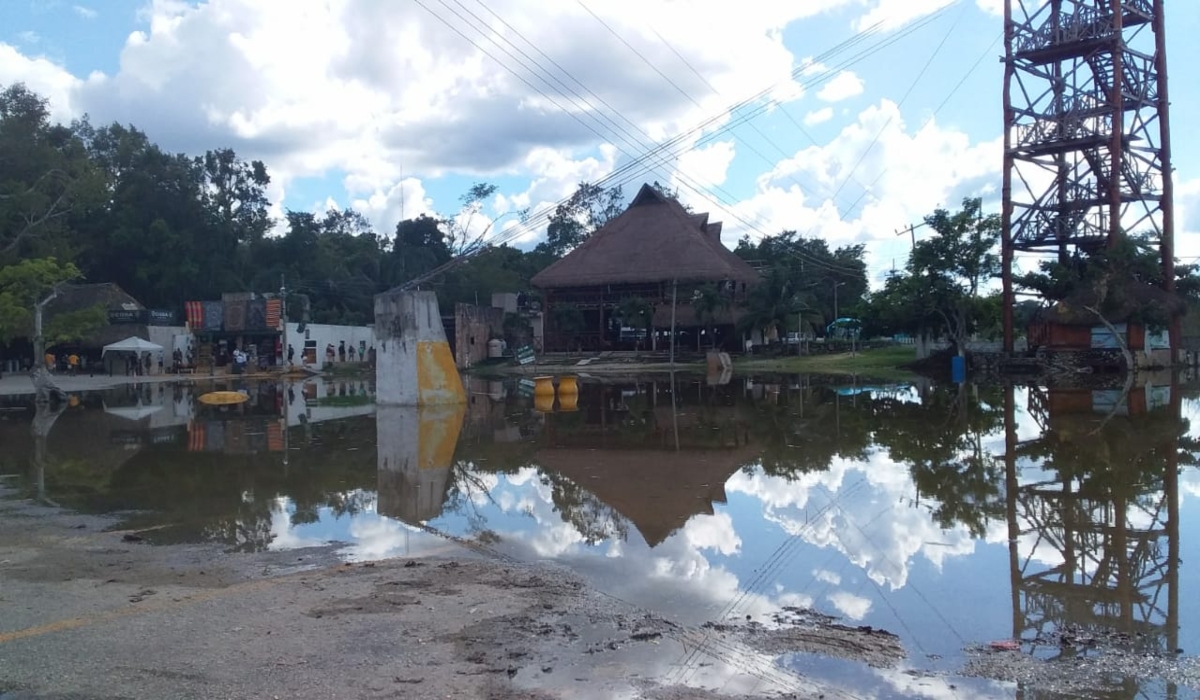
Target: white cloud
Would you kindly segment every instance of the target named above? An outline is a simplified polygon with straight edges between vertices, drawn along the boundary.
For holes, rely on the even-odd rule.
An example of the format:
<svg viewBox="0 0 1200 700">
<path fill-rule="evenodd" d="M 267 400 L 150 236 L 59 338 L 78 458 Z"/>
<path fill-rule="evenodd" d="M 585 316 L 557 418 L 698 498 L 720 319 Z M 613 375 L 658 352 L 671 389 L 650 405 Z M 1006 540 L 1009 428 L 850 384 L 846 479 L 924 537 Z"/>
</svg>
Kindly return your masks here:
<svg viewBox="0 0 1200 700">
<path fill-rule="evenodd" d="M 91 20 L 97 18 L 99 13 L 94 9 L 81 5 L 74 5 L 73 10 L 76 14 L 85 19 Z"/>
<path fill-rule="evenodd" d="M 1004 0 L 976 0 L 977 6 L 983 11 L 988 14 L 996 16 L 1003 16 Z"/>
<path fill-rule="evenodd" d="M 675 175 L 671 181 L 673 186 L 682 188 L 682 181 L 677 178 L 679 172 L 684 173 L 688 182 L 695 186 L 704 187 L 718 186 L 724 184 L 727 178 L 728 170 L 735 156 L 735 146 L 733 141 L 717 141 L 701 148 L 693 149 L 679 156 Z"/>
<path fill-rule="evenodd" d="M 806 126 L 813 126 L 828 121 L 832 118 L 834 113 L 832 107 L 825 107 L 817 110 L 808 112 L 804 117 L 803 121 Z"/>
<path fill-rule="evenodd" d="M 875 6 L 868 12 L 857 20 L 854 25 L 857 31 L 861 31 L 878 24 L 885 31 L 897 28 L 907 23 L 925 16 L 954 3 L 957 0 L 877 0 Z M 981 5 L 988 0 L 980 0 Z"/>
<path fill-rule="evenodd" d="M 58 65 L 45 58 L 31 58 L 27 57 L 11 45 L 0 42 L 0 85 L 10 85 L 17 82 L 24 82 L 27 87 L 48 99 L 52 117 L 59 121 L 68 121 L 78 113 L 73 104 L 73 95 L 80 82 Z"/>
<path fill-rule="evenodd" d="M 41 37 L 37 32 L 30 30 L 25 30 L 18 33 L 18 38 L 24 43 L 32 45 L 37 44 L 41 41 Z"/>
<path fill-rule="evenodd" d="M 817 94 L 818 99 L 827 102 L 838 102 L 863 94 L 865 85 L 862 79 L 852 71 L 845 70 L 840 72 L 825 84 Z"/>
<path fill-rule="evenodd" d="M 854 241 L 895 240 L 894 231 L 940 206 L 956 206 L 963 196 L 986 193 L 1001 175 L 1001 139 L 974 144 L 965 132 L 943 127 L 933 119 L 916 131 L 909 131 L 895 102 L 884 100 L 867 108 L 826 145 L 806 147 L 759 178 L 756 194 L 738 204 L 739 218 L 725 224 L 735 238 L 747 232 L 753 237 L 790 228 L 841 244 Z M 741 220 L 755 222 L 758 231 L 747 231 Z M 795 184 L 796 180 L 808 185 L 805 189 Z M 841 187 L 838 198 L 831 196 Z"/>
<path fill-rule="evenodd" d="M 814 570 L 813 576 L 816 580 L 836 586 L 841 584 L 841 578 L 837 573 L 826 570 Z"/>
</svg>

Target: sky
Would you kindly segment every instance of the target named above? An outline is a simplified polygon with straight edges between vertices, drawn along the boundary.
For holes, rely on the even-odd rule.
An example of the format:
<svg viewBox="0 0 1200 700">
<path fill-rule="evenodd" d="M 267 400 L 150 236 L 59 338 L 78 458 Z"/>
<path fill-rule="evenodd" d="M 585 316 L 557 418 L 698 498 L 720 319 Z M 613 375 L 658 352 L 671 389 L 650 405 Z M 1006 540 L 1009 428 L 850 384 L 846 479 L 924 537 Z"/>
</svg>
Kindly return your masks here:
<svg viewBox="0 0 1200 700">
<path fill-rule="evenodd" d="M 982 196 L 987 210 L 998 212 L 1002 162 L 1002 0 L 804 0 L 730 3 L 723 0 L 478 0 L 0 0 L 0 85 L 23 82 L 49 99 L 55 119 L 134 124 L 167 150 L 195 154 L 223 146 L 268 165 L 274 214 L 353 207 L 388 235 L 399 220 L 425 213 L 451 216 L 460 209 L 459 199 L 474 182 L 494 182 L 498 191 L 471 225 L 476 231 L 527 249 L 544 236 L 544 227 L 521 226 L 519 212 L 545 213 L 584 181 L 622 185 L 627 199 L 645 182 L 657 180 L 679 190 L 681 201 L 723 223 L 725 245 L 790 229 L 837 244 L 865 243 L 873 282 L 905 262 L 911 239 L 899 231 L 939 207 L 956 208 L 966 196 Z M 1200 91 L 1178 77 L 1171 90 L 1179 256 L 1200 256 L 1200 147 L 1185 126 L 1200 121 Z M 1176 77 L 1200 63 L 1200 45 L 1183 40 L 1200 26 L 1200 2 L 1167 2 L 1168 64 Z"/>
</svg>

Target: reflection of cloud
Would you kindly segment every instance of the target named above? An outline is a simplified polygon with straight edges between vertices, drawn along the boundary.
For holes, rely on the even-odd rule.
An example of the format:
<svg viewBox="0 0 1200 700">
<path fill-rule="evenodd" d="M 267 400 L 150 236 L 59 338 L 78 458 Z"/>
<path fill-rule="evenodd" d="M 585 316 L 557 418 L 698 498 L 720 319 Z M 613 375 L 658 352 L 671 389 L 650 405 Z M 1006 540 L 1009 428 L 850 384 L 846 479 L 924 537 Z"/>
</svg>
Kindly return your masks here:
<svg viewBox="0 0 1200 700">
<path fill-rule="evenodd" d="M 816 580 L 836 586 L 841 584 L 841 578 L 837 573 L 821 569 L 813 570 L 813 576 Z"/>
<path fill-rule="evenodd" d="M 965 556 L 974 552 L 974 542 L 965 526 L 944 530 L 930 517 L 927 509 L 900 504 L 915 499 L 916 493 L 908 468 L 893 461 L 883 452 L 875 452 L 865 463 L 836 458 L 827 471 L 804 474 L 794 481 L 757 472 L 753 474 L 737 473 L 726 485 L 727 492 L 748 494 L 763 503 L 764 518 L 778 524 L 786 532 L 810 544 L 837 549 L 879 585 L 887 584 L 894 590 L 906 585 L 912 558 L 919 554 L 939 569 L 946 558 Z"/>
<path fill-rule="evenodd" d="M 838 591 L 828 596 L 828 600 L 832 603 L 837 610 L 847 617 L 855 621 L 862 620 L 870 610 L 872 606 L 872 601 L 845 591 Z"/>
<path fill-rule="evenodd" d="M 276 498 L 271 507 L 271 522 L 270 527 L 271 539 L 268 549 L 273 550 L 285 550 L 319 546 L 324 544 L 323 540 L 305 537 L 301 536 L 292 525 L 292 515 L 295 511 L 294 502 L 288 498 Z"/>
</svg>

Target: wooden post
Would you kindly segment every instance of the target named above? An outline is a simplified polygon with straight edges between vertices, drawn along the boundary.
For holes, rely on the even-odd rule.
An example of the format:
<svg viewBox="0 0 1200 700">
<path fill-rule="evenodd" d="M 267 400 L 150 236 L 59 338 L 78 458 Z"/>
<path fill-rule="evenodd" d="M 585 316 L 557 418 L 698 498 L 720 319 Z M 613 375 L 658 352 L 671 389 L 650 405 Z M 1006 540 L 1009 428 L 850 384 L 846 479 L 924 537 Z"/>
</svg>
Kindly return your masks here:
<svg viewBox="0 0 1200 700">
<path fill-rule="evenodd" d="M 673 367 L 675 363 L 675 349 L 676 327 L 676 314 L 677 292 L 677 280 L 673 280 L 671 315 L 671 331 L 670 354 L 670 363 Z"/>
</svg>

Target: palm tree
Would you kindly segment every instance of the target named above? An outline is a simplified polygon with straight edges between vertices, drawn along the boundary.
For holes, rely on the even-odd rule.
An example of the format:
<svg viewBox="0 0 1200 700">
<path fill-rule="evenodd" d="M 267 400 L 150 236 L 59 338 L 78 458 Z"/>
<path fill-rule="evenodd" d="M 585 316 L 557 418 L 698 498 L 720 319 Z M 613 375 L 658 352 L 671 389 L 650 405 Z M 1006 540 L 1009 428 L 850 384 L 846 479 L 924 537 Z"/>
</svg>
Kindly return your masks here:
<svg viewBox="0 0 1200 700">
<path fill-rule="evenodd" d="M 814 308 L 809 297 L 799 291 L 788 271 L 780 267 L 773 267 L 761 282 L 752 288 L 743 305 L 746 313 L 738 323 L 739 331 L 744 334 L 753 330 L 772 331 L 778 332 L 785 329 L 792 318 L 799 318 L 801 325 L 821 321 L 821 316 Z"/>
<path fill-rule="evenodd" d="M 692 301 L 692 307 L 698 320 L 704 327 L 710 339 L 712 349 L 716 350 L 715 325 L 716 314 L 720 311 L 730 309 L 731 301 L 729 297 L 722 293 L 716 285 L 710 283 L 702 286 L 695 291 Z M 699 350 L 700 346 L 699 338 L 697 338 Z"/>
<path fill-rule="evenodd" d="M 623 298 L 615 309 L 616 316 L 621 320 L 622 324 L 635 328 L 644 328 L 649 339 L 654 311 L 653 305 L 645 299 L 636 296 Z M 637 342 L 637 346 L 640 350 L 640 337 Z"/>
</svg>

